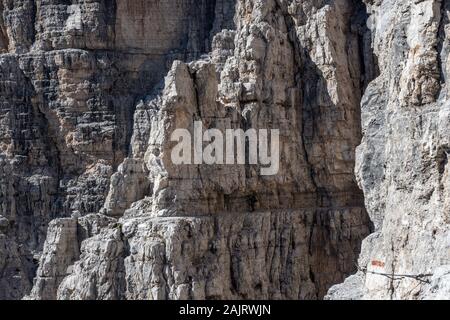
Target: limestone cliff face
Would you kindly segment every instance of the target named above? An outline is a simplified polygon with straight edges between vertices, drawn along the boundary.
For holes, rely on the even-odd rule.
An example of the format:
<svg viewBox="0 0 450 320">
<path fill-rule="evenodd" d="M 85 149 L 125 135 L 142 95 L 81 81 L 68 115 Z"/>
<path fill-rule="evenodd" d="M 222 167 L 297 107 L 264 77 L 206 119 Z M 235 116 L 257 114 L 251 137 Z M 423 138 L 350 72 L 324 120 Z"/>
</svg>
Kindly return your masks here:
<svg viewBox="0 0 450 320">
<path fill-rule="evenodd" d="M 372 31 L 374 52 L 378 58 L 380 74 L 368 87 L 362 101 L 362 118 L 364 138 L 357 150 L 356 174 L 360 185 L 364 191 L 368 211 L 377 231 L 364 241 L 359 263 L 361 271 L 347 280 L 345 284 L 332 288 L 329 298 L 406 299 L 449 299 L 450 295 L 450 168 L 448 164 L 450 133 L 450 106 L 448 100 L 449 53 L 450 1 L 367 1 L 370 15 L 368 25 Z"/>
<path fill-rule="evenodd" d="M 0 1 L 0 132 L 1 226 L 0 298 L 20 298 L 31 289 L 32 281 L 36 274 L 36 263 L 42 251 L 50 220 L 61 217 L 80 217 L 100 212 L 108 194 L 111 177 L 129 153 L 131 136 L 133 132 L 133 116 L 137 100 L 149 93 L 164 76 L 175 59 L 187 60 L 196 58 L 209 49 L 211 36 L 215 30 L 233 26 L 233 4 L 219 1 L 52 1 L 24 1 Z"/>
<path fill-rule="evenodd" d="M 448 144 L 449 112 L 445 111 L 448 5 L 445 1 L 429 0 L 406 5 L 403 1 L 311 0 L 130 0 L 16 1 L 2 0 L 0 10 L 0 298 L 7 299 L 313 299 L 323 298 L 331 287 L 357 271 L 356 263 L 363 239 L 373 232 L 363 243 L 359 264 L 361 271 L 329 291 L 329 298 L 428 298 L 448 294 L 449 214 Z M 280 129 L 280 172 L 273 176 L 262 176 L 260 165 L 173 165 L 170 155 L 175 144 L 170 138 L 175 129 L 194 130 L 194 121 L 201 121 L 204 129 Z M 424 278 L 390 278 L 374 273 L 433 274 Z"/>
</svg>

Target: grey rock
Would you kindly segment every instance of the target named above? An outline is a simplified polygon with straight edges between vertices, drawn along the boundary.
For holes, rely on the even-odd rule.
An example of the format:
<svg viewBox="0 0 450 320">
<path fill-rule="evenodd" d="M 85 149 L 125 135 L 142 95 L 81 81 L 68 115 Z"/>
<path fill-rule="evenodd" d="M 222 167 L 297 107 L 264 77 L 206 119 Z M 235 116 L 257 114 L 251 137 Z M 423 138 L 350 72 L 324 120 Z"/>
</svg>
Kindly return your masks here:
<svg viewBox="0 0 450 320">
<path fill-rule="evenodd" d="M 372 31 L 374 52 L 379 62 L 380 75 L 369 86 L 362 101 L 363 139 L 357 150 L 356 174 L 360 185 L 364 191 L 367 208 L 377 232 L 363 243 L 359 264 L 362 271 L 358 274 L 360 287 L 355 287 L 351 280 L 329 291 L 335 297 L 347 297 L 351 291 L 365 299 L 417 299 L 450 298 L 447 273 L 450 256 L 450 242 L 449 171 L 448 158 L 450 145 L 448 89 L 445 80 L 448 76 L 448 33 L 450 4 L 446 1 L 429 0 L 412 2 L 394 1 L 367 1 L 370 14 L 369 25 Z"/>
<path fill-rule="evenodd" d="M 447 102 L 449 2 L 437 0 L 407 2 L 399 0 L 165 0 L 82 0 L 68 1 L 0 0 L 0 299 L 322 299 L 436 299 L 449 297 L 449 248 L 450 179 L 448 157 L 450 150 L 450 106 Z M 174 165 L 170 158 L 175 143 L 169 140 L 174 129 L 193 130 L 194 121 L 201 121 L 205 129 L 280 129 L 280 170 L 276 176 L 261 176 L 261 165 Z"/>
<path fill-rule="evenodd" d="M 104 229 L 102 233 L 83 242 L 79 261 L 75 263 L 73 271 L 59 286 L 57 294 L 60 299 L 298 299 L 315 299 L 323 297 L 329 287 L 353 271 L 360 241 L 370 232 L 370 224 L 353 176 L 354 157 L 353 151 L 359 140 L 358 104 L 361 87 L 357 35 L 347 27 L 353 11 L 349 3 L 321 6 L 320 12 L 305 21 L 296 21 L 289 8 L 271 1 L 237 2 L 236 32 L 224 31 L 214 37 L 211 54 L 189 63 L 175 61 L 162 86 L 137 105 L 130 154 L 112 178 L 103 213 L 119 218 L 119 226 Z M 174 143 L 169 140 L 174 129 L 185 128 L 192 132 L 194 120 L 202 121 L 205 128 L 280 128 L 282 143 L 281 173 L 273 177 L 260 177 L 260 166 L 219 165 L 211 166 L 194 165 L 174 166 L 170 158 Z M 318 27 L 333 30 L 343 28 L 334 40 L 341 46 L 354 45 L 354 64 L 350 65 L 346 51 L 326 51 L 327 58 L 335 67 L 324 61 L 322 56 L 309 56 L 315 48 L 300 48 L 300 42 L 311 43 L 330 40 L 325 34 L 316 35 L 304 30 Z M 324 106 L 320 120 L 312 115 L 312 110 Z M 340 82 L 342 87 L 327 90 L 327 83 Z M 310 92 L 316 85 L 322 89 Z"/>
<path fill-rule="evenodd" d="M 58 290 L 58 299 L 265 299 L 315 299 L 325 293 L 330 284 L 336 282 L 349 267 L 347 263 L 360 248 L 353 239 L 364 237 L 366 230 L 360 229 L 366 214 L 359 210 L 331 213 L 327 211 L 284 211 L 218 215 L 206 217 L 122 218 L 119 225 L 105 230 L 100 234 L 83 242 L 80 260 L 75 263 L 72 274 L 65 278 Z M 336 257 L 332 252 L 341 251 L 345 246 L 347 256 Z M 352 221 L 344 218 L 348 215 L 353 215 Z"/>
</svg>

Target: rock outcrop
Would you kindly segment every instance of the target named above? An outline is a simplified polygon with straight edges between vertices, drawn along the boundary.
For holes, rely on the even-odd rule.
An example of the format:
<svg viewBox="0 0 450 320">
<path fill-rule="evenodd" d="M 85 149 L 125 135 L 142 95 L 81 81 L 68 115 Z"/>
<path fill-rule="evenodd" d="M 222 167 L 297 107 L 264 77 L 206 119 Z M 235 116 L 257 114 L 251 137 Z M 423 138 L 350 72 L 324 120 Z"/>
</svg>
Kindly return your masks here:
<svg viewBox="0 0 450 320">
<path fill-rule="evenodd" d="M 446 105 L 447 49 L 446 30 L 450 5 L 446 1 L 430 0 L 407 3 L 403 1 L 315 0 L 132 0 L 14 1 L 0 0 L 0 299 L 253 299 L 388 298 L 423 298 L 446 297 L 449 289 L 449 139 L 450 113 Z M 176 144 L 171 138 L 176 128 L 194 132 L 196 122 L 204 129 L 279 129 L 280 164 L 277 175 L 262 175 L 264 164 L 173 164 L 171 153 Z"/>
<path fill-rule="evenodd" d="M 375 233 L 364 241 L 359 261 L 360 271 L 341 285 L 332 288 L 328 298 L 383 299 L 449 299 L 450 267 L 450 168 L 448 164 L 450 133 L 450 109 L 447 80 L 450 71 L 448 63 L 450 1 L 368 1 L 368 9 L 370 13 L 369 26 L 372 31 L 374 52 L 378 58 L 380 74 L 368 87 L 362 101 L 362 118 L 364 138 L 357 151 L 356 174 L 360 185 L 364 192 L 368 211 L 375 226 Z"/>
<path fill-rule="evenodd" d="M 24 1 L 0 1 L 0 158 L 0 214 L 2 221 L 2 241 L 7 248 L 0 251 L 0 278 L 4 285 L 0 286 L 0 298 L 20 298 L 30 290 L 36 271 L 36 262 L 43 249 L 49 223 L 56 218 L 81 217 L 100 212 L 108 195 L 111 177 L 128 154 L 133 127 L 133 116 L 136 102 L 152 90 L 168 71 L 174 59 L 188 60 L 197 58 L 209 49 L 213 31 L 233 25 L 233 2 L 188 0 L 174 1 L 57 1 Z"/>
</svg>

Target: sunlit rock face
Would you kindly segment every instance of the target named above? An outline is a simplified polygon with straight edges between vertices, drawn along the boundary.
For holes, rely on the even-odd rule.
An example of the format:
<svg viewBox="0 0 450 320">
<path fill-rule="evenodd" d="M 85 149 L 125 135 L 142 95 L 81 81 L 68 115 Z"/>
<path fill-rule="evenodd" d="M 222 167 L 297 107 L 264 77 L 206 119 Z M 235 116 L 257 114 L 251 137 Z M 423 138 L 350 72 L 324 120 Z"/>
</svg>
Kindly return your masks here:
<svg viewBox="0 0 450 320">
<path fill-rule="evenodd" d="M 420 292 L 408 294 L 409 280 L 386 284 L 385 279 L 359 273 L 330 291 L 328 297 L 426 297 L 447 291 L 444 253 L 448 251 L 448 180 L 445 99 L 447 5 L 436 6 L 437 0 L 404 5 L 398 1 L 377 1 L 368 5 L 356 0 L 321 1 L 317 0 L 224 0 L 0 1 L 0 299 L 322 299 L 331 287 L 357 271 L 356 264 L 363 239 L 376 230 L 364 243 L 359 266 L 384 266 L 386 272 L 435 272 L 429 284 L 418 285 Z M 170 140 L 176 128 L 194 133 L 194 123 L 200 123 L 203 129 L 279 129 L 280 165 L 277 175 L 261 175 L 262 165 L 174 165 L 170 154 L 176 143 Z M 391 36 L 398 28 L 408 33 L 404 41 Z M 421 24 L 413 26 L 400 12 L 406 12 Z"/>
<path fill-rule="evenodd" d="M 450 180 L 448 158 L 450 151 L 450 110 L 447 80 L 450 71 L 448 62 L 449 44 L 449 1 L 428 1 L 408 2 L 399 1 L 367 1 L 370 16 L 368 23 L 373 39 L 373 49 L 379 63 L 380 75 L 368 87 L 362 100 L 362 118 L 364 138 L 357 150 L 356 178 L 364 192 L 366 205 L 376 230 L 364 243 L 359 262 L 361 271 L 330 291 L 329 298 L 398 299 L 448 299 L 450 295 L 450 206 Z"/>
</svg>

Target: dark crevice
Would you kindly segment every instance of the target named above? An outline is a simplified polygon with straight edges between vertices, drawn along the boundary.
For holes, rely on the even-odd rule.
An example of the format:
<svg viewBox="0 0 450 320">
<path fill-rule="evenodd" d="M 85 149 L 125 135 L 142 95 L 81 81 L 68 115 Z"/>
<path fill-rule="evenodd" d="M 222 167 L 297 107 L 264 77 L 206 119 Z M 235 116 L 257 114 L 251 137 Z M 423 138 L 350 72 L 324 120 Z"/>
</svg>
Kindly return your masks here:
<svg viewBox="0 0 450 320">
<path fill-rule="evenodd" d="M 9 39 L 6 28 L 4 24 L 3 15 L 4 10 L 3 3 L 4 2 L 0 1 L 0 54 L 8 51 L 9 47 Z"/>
<path fill-rule="evenodd" d="M 450 47 L 448 43 L 445 30 L 446 26 L 450 24 L 449 11 L 450 13 L 450 1 L 446 0 L 442 0 L 440 10 L 441 17 L 439 22 L 437 50 L 437 65 L 439 73 L 440 83 L 440 90 L 439 90 L 436 98 L 439 98 L 441 96 L 442 90 L 445 86 L 447 81 L 447 76 L 445 72 L 445 67 L 447 63 L 449 52 L 450 54 Z"/>
<path fill-rule="evenodd" d="M 352 27 L 356 29 L 356 33 L 358 38 L 358 45 L 361 68 L 361 95 L 363 95 L 369 84 L 380 75 L 380 70 L 377 57 L 373 51 L 373 35 L 367 24 L 369 17 L 366 5 L 360 0 L 353 0 L 355 9 L 351 20 L 352 22 Z"/>
<path fill-rule="evenodd" d="M 446 168 L 448 164 L 448 157 L 450 153 L 450 147 L 447 148 L 441 147 L 438 152 L 437 159 L 436 157 L 438 173 L 442 179 L 443 174 L 444 175 Z"/>
</svg>

